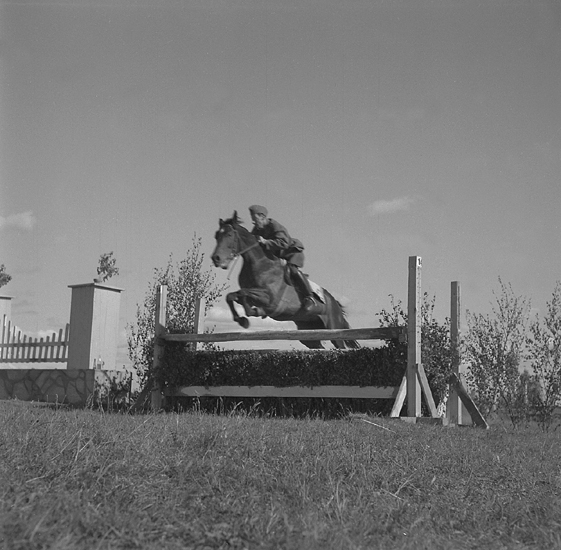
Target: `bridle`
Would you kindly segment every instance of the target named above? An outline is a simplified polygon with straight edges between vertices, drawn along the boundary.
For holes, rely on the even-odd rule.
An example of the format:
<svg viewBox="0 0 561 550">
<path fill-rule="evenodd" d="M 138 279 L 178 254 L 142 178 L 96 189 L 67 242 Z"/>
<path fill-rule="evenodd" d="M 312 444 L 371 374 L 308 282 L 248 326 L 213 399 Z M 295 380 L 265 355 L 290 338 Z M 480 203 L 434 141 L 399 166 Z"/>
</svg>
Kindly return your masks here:
<svg viewBox="0 0 561 550">
<path fill-rule="evenodd" d="M 249 246 L 240 250 L 239 250 L 241 242 L 238 231 L 236 229 L 232 224 L 228 224 L 232 229 L 235 235 L 236 239 L 235 246 L 232 248 L 236 249 L 231 251 L 230 258 L 233 259 L 243 254 L 259 245 L 259 242 L 256 242 Z"/>
<path fill-rule="evenodd" d="M 230 268 L 227 278 L 229 281 L 233 268 L 234 268 L 238 258 L 245 253 L 259 245 L 259 242 L 256 242 L 249 246 L 241 250 L 238 250 L 240 246 L 241 241 L 237 230 L 233 225 L 229 224 L 235 234 L 236 240 L 234 248 L 231 252 L 230 257 L 233 261 Z"/>
</svg>

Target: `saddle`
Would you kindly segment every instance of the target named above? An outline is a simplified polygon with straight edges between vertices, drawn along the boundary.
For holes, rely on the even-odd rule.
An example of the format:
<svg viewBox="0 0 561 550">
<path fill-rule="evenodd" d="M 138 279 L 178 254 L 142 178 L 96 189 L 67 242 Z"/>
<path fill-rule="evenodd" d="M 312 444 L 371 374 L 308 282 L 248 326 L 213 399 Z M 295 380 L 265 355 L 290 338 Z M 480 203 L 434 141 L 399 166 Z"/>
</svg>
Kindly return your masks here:
<svg viewBox="0 0 561 550">
<path fill-rule="evenodd" d="M 308 284 L 309 284 L 314 295 L 318 300 L 325 304 L 326 300 L 323 288 L 319 285 L 310 279 L 306 273 L 302 274 L 308 279 Z M 280 259 L 284 267 L 283 274 L 286 284 L 290 286 L 294 286 L 291 275 L 291 271 L 289 266 L 285 259 Z"/>
</svg>

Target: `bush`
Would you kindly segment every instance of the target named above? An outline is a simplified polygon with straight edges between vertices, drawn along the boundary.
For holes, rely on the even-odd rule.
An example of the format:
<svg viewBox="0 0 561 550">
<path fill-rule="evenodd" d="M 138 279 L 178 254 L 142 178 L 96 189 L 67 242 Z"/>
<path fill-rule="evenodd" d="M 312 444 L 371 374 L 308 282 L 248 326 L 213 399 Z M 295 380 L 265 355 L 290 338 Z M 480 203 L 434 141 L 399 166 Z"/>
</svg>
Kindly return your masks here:
<svg viewBox="0 0 561 550">
<path fill-rule="evenodd" d="M 520 368 L 523 357 L 530 303 L 526 298 L 516 296 L 510 284 L 504 284 L 499 277 L 501 292 L 497 297 L 491 315 L 472 314 L 468 312 L 468 331 L 464 342 L 468 369 L 466 378 L 474 400 L 484 416 L 488 416 L 500 406 L 505 410 L 514 426 L 526 419 L 528 415 L 527 405 L 523 395 Z"/>
<path fill-rule="evenodd" d="M 402 354 L 397 364 L 395 353 L 389 347 L 379 348 L 363 348 L 355 350 L 301 351 L 192 351 L 183 343 L 167 343 L 161 369 L 155 374 L 162 387 L 201 386 L 252 386 L 263 385 L 281 387 L 295 386 L 312 387 L 324 385 L 365 386 L 399 386 L 406 368 L 406 355 Z M 228 399 L 204 398 L 197 403 L 204 408 L 222 412 L 233 407 L 255 410 L 259 408 L 261 412 L 296 416 L 314 414 L 329 417 L 350 411 L 388 414 L 393 404 L 393 400 L 381 399 L 337 399 L 306 398 Z M 193 405 L 193 400 L 185 399 L 181 405 L 188 406 Z"/>
<path fill-rule="evenodd" d="M 558 281 L 555 286 L 551 301 L 547 303 L 547 315 L 541 320 L 538 315 L 530 327 L 530 335 L 527 340 L 527 352 L 526 356 L 530 363 L 533 373 L 529 380 L 530 390 L 528 397 L 533 416 L 544 430 L 548 430 L 553 421 L 555 411 L 561 400 L 561 282 Z"/>
<path fill-rule="evenodd" d="M 198 299 L 205 298 L 205 314 L 225 291 L 226 285 L 216 285 L 213 271 L 203 269 L 204 254 L 201 250 L 202 240 L 194 236 L 192 248 L 187 253 L 186 257 L 174 265 L 171 255 L 165 268 L 154 269 L 154 278 L 149 287 L 142 305 L 137 304 L 136 323 L 127 325 L 128 336 L 127 340 L 130 359 L 142 385 L 152 378 L 152 370 L 154 343 L 156 296 L 158 286 L 164 285 L 168 286 L 166 321 L 166 328 L 173 333 L 190 333 L 194 332 L 196 303 Z"/>
<path fill-rule="evenodd" d="M 166 343 L 163 366 L 157 376 L 161 385 L 171 387 L 194 385 L 208 386 L 231 385 L 245 385 L 249 386 L 270 385 L 279 387 L 298 386 L 312 387 L 323 385 L 388 386 L 398 386 L 405 372 L 406 362 L 404 356 L 396 364 L 396 359 L 390 348 L 363 348 L 355 350 L 301 351 L 269 351 L 265 352 L 253 351 L 191 351 L 183 344 Z"/>
</svg>

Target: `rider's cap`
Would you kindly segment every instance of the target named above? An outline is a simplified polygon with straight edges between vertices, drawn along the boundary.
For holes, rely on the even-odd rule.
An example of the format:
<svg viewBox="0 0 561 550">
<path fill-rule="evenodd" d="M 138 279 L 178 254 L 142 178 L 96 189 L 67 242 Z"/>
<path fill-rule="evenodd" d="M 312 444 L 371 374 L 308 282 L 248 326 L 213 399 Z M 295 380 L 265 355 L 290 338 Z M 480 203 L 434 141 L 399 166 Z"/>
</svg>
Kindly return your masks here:
<svg viewBox="0 0 561 550">
<path fill-rule="evenodd" d="M 249 207 L 249 210 L 252 215 L 255 215 L 260 214 L 266 216 L 268 215 L 268 210 L 263 206 L 257 205 L 253 205 Z"/>
</svg>

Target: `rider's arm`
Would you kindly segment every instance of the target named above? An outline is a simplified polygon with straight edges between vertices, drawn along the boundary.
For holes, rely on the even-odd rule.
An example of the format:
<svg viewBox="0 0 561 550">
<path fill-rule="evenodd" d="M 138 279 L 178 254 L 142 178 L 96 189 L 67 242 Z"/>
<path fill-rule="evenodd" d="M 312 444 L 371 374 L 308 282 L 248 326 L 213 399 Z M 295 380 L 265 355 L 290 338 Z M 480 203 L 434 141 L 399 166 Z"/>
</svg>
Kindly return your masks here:
<svg viewBox="0 0 561 550">
<path fill-rule="evenodd" d="M 272 219 L 269 225 L 266 236 L 260 241 L 263 247 L 267 250 L 274 252 L 287 249 L 290 244 L 290 237 L 285 227 Z"/>
</svg>

